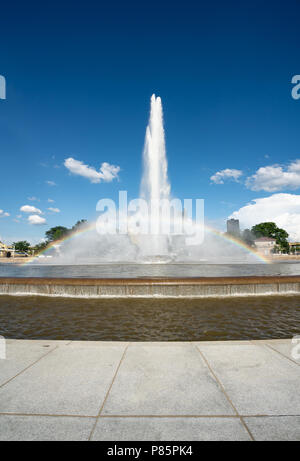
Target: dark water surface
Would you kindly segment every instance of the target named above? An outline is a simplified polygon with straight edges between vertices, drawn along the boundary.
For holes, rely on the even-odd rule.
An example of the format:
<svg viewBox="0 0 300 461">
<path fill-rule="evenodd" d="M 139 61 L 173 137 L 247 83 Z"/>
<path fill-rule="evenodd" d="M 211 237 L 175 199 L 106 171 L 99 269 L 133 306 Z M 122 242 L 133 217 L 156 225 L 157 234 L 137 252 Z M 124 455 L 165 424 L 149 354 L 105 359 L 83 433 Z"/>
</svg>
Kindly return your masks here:
<svg viewBox="0 0 300 461">
<path fill-rule="evenodd" d="M 253 275 L 258 276 L 271 275 L 275 276 L 282 275 L 300 275 L 300 261 L 283 263 L 285 262 L 270 264 L 209 264 L 205 263 L 199 264 L 127 264 L 123 263 L 117 264 L 96 264 L 72 265 L 30 264 L 26 266 L 18 266 L 10 263 L 0 264 L 0 277 L 60 277 L 109 278 L 161 277 L 208 277 L 215 276 L 219 277 L 234 276 L 249 276 Z"/>
<path fill-rule="evenodd" d="M 186 299 L 86 299 L 28 296 L 0 296 L 0 334 L 7 338 L 79 340 L 157 341 L 234 340 L 281 338 L 289 338 L 300 333 L 300 295 Z"/>
</svg>

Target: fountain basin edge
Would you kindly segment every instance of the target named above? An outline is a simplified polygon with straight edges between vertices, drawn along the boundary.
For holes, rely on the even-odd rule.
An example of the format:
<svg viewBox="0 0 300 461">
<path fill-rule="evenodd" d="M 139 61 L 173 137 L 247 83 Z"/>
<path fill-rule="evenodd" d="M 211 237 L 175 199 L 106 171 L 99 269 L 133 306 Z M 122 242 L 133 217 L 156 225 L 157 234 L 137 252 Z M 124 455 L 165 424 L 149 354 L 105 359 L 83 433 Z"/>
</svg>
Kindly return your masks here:
<svg viewBox="0 0 300 461">
<path fill-rule="evenodd" d="M 240 277 L 212 277 L 190 278 L 85 278 L 26 278 L 0 277 L 0 295 L 31 295 L 54 296 L 81 297 L 104 298 L 110 297 L 115 298 L 141 297 L 184 298 L 238 296 L 300 294 L 300 276 L 242 276 Z"/>
</svg>

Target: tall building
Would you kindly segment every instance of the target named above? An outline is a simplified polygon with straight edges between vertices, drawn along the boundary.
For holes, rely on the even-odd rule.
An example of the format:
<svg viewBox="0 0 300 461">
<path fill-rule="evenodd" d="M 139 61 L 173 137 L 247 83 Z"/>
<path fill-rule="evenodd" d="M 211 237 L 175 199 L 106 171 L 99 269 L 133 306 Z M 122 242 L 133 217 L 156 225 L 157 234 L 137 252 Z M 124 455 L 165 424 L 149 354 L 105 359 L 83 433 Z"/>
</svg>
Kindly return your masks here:
<svg viewBox="0 0 300 461">
<path fill-rule="evenodd" d="M 228 220 L 227 221 L 227 233 L 232 235 L 235 236 L 240 236 L 240 229 L 239 220 L 237 219 L 230 219 Z"/>
</svg>

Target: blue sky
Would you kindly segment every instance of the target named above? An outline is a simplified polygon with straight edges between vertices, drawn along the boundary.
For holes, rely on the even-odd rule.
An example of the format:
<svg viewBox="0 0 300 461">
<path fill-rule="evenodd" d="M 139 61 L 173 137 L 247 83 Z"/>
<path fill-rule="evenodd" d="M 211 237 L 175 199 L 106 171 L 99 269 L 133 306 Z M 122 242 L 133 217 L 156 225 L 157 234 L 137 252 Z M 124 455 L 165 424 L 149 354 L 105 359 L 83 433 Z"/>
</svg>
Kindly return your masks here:
<svg viewBox="0 0 300 461">
<path fill-rule="evenodd" d="M 127 190 L 130 198 L 138 197 L 142 163 L 142 152 L 151 94 L 160 95 L 163 101 L 169 169 L 173 196 L 181 198 L 205 198 L 206 219 L 221 229 L 227 217 L 233 213 L 247 226 L 264 216 L 286 226 L 295 239 L 300 228 L 300 168 L 297 162 L 300 158 L 299 139 L 300 101 L 291 97 L 292 77 L 300 73 L 299 28 L 300 6 L 299 1 L 214 1 L 92 2 L 88 0 L 84 2 L 16 2 L 1 7 L 0 28 L 1 49 L 0 60 L 0 74 L 7 79 L 7 100 L 0 99 L 0 142 L 1 164 L 0 201 L 0 236 L 7 241 L 27 239 L 32 243 L 40 240 L 48 228 L 55 225 L 71 226 L 79 219 L 94 219 L 97 200 L 106 197 L 116 199 L 119 190 Z M 103 162 L 120 167 L 119 181 L 92 183 L 86 178 L 71 174 L 63 163 L 69 156 L 98 170 Z M 38 208 L 46 224 L 38 225 L 28 219 L 33 213 L 19 211 L 25 205 Z M 211 177 L 224 170 L 228 171 L 217 176 L 217 184 Z M 239 170 L 239 176 L 227 170 Z M 48 208 L 60 209 L 52 213 Z M 243 208 L 251 202 L 252 208 Z"/>
</svg>

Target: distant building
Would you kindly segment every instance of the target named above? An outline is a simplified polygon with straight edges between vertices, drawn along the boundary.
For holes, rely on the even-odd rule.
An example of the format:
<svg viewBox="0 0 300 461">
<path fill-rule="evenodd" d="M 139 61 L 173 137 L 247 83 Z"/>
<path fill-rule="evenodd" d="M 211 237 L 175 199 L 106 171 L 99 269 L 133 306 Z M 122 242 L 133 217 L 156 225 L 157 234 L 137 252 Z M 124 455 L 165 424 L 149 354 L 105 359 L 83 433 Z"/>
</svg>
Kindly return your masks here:
<svg viewBox="0 0 300 461">
<path fill-rule="evenodd" d="M 15 254 L 15 250 L 14 247 L 5 245 L 5 244 L 0 241 L 0 257 L 4 257 L 9 258 Z"/>
<path fill-rule="evenodd" d="M 275 246 L 276 244 L 276 239 L 271 238 L 267 237 L 261 237 L 254 240 L 254 243 L 258 252 L 262 254 L 267 256 L 272 254 Z"/>
<path fill-rule="evenodd" d="M 240 236 L 240 229 L 239 220 L 237 219 L 231 219 L 227 220 L 227 233 L 236 236 Z"/>
<path fill-rule="evenodd" d="M 300 242 L 291 242 L 289 243 L 290 251 L 293 254 L 298 254 L 296 255 L 300 254 Z"/>
</svg>

